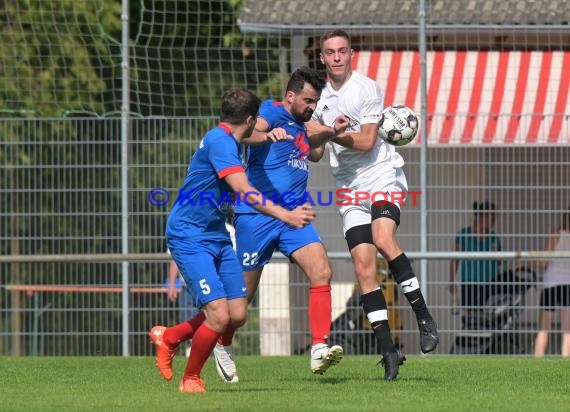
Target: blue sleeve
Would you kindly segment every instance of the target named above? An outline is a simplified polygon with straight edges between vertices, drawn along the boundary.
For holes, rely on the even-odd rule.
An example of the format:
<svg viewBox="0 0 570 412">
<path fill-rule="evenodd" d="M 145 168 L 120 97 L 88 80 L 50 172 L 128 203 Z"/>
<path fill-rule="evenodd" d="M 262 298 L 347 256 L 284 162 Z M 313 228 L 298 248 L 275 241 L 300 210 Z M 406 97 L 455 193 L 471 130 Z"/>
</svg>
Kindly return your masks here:
<svg viewBox="0 0 570 412">
<path fill-rule="evenodd" d="M 244 170 L 239 154 L 236 143 L 233 141 L 233 137 L 227 136 L 209 136 L 211 137 L 206 143 L 208 146 L 208 158 L 215 170 L 219 178 L 221 179 L 233 173 L 243 172 Z"/>
<path fill-rule="evenodd" d="M 269 98 L 268 100 L 263 101 L 260 107 L 259 112 L 259 117 L 263 118 L 267 122 L 269 126 L 269 130 L 273 129 L 278 115 L 277 110 L 275 110 L 275 106 L 281 103 Z"/>
</svg>

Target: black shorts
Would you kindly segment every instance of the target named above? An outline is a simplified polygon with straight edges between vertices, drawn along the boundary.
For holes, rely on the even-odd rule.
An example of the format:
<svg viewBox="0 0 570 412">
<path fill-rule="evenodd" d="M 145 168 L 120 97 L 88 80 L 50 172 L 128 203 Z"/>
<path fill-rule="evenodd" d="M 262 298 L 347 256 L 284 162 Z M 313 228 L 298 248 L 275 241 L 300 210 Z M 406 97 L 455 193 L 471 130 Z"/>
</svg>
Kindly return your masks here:
<svg viewBox="0 0 570 412">
<path fill-rule="evenodd" d="M 542 309 L 551 311 L 555 310 L 555 307 L 570 307 L 570 285 L 562 285 L 543 289 L 541 296 L 540 303 Z"/>
</svg>

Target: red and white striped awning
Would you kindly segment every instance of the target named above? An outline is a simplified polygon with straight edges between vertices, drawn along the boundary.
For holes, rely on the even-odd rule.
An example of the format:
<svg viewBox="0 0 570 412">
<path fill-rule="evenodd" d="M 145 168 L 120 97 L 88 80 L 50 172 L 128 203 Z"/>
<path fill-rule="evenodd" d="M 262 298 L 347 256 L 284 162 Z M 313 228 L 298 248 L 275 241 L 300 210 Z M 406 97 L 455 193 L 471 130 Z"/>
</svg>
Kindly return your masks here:
<svg viewBox="0 0 570 412">
<path fill-rule="evenodd" d="M 427 53 L 428 144 L 570 144 L 570 51 L 436 51 Z M 385 106 L 402 103 L 420 114 L 420 57 L 417 51 L 395 51 L 365 52 L 354 52 L 353 68 L 377 81 L 385 95 Z"/>
</svg>

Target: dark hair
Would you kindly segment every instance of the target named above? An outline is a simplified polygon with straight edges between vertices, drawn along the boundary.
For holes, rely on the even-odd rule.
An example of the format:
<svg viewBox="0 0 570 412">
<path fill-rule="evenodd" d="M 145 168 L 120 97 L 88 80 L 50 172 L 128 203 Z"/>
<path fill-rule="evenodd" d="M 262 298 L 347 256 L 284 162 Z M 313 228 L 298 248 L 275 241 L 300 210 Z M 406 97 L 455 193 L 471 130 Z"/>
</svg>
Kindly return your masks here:
<svg viewBox="0 0 570 412">
<path fill-rule="evenodd" d="M 325 41 L 335 37 L 340 37 L 345 38 L 348 42 L 350 48 L 351 42 L 350 37 L 347 32 L 341 29 L 332 29 L 334 30 L 325 31 L 327 32 L 323 33 L 320 39 L 320 48 L 322 52 L 323 46 L 323 45 Z"/>
<path fill-rule="evenodd" d="M 256 117 L 258 113 L 261 100 L 252 92 L 246 89 L 240 88 L 235 88 L 227 90 L 223 95 L 221 106 L 220 120 L 232 124 L 239 124 L 244 123 L 248 116 Z"/>
<path fill-rule="evenodd" d="M 320 93 L 324 88 L 326 84 L 326 81 L 322 74 L 316 70 L 305 66 L 303 66 L 294 71 L 288 82 L 286 87 L 286 91 L 291 91 L 295 93 L 300 93 L 303 89 L 306 83 L 312 86 L 316 91 Z"/>
<path fill-rule="evenodd" d="M 491 202 L 488 201 L 478 202 L 477 201 L 473 203 L 473 209 L 475 213 L 493 213 L 495 210 L 495 204 Z"/>
</svg>

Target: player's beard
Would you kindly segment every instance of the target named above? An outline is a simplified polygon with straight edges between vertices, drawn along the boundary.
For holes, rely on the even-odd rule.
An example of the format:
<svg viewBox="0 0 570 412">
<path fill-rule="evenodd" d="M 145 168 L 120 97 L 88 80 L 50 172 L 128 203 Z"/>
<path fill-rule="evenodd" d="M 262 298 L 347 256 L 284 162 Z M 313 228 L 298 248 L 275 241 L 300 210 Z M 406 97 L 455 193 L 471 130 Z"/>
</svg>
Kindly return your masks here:
<svg viewBox="0 0 570 412">
<path fill-rule="evenodd" d="M 310 120 L 311 120 L 314 111 L 310 109 L 307 109 L 303 112 L 297 112 L 295 111 L 292 113 L 294 118 L 299 122 L 304 123 Z"/>
<path fill-rule="evenodd" d="M 303 122 L 307 122 L 307 121 L 311 120 L 312 116 L 314 112 L 313 110 L 309 109 L 308 109 L 303 112 Z"/>
</svg>

